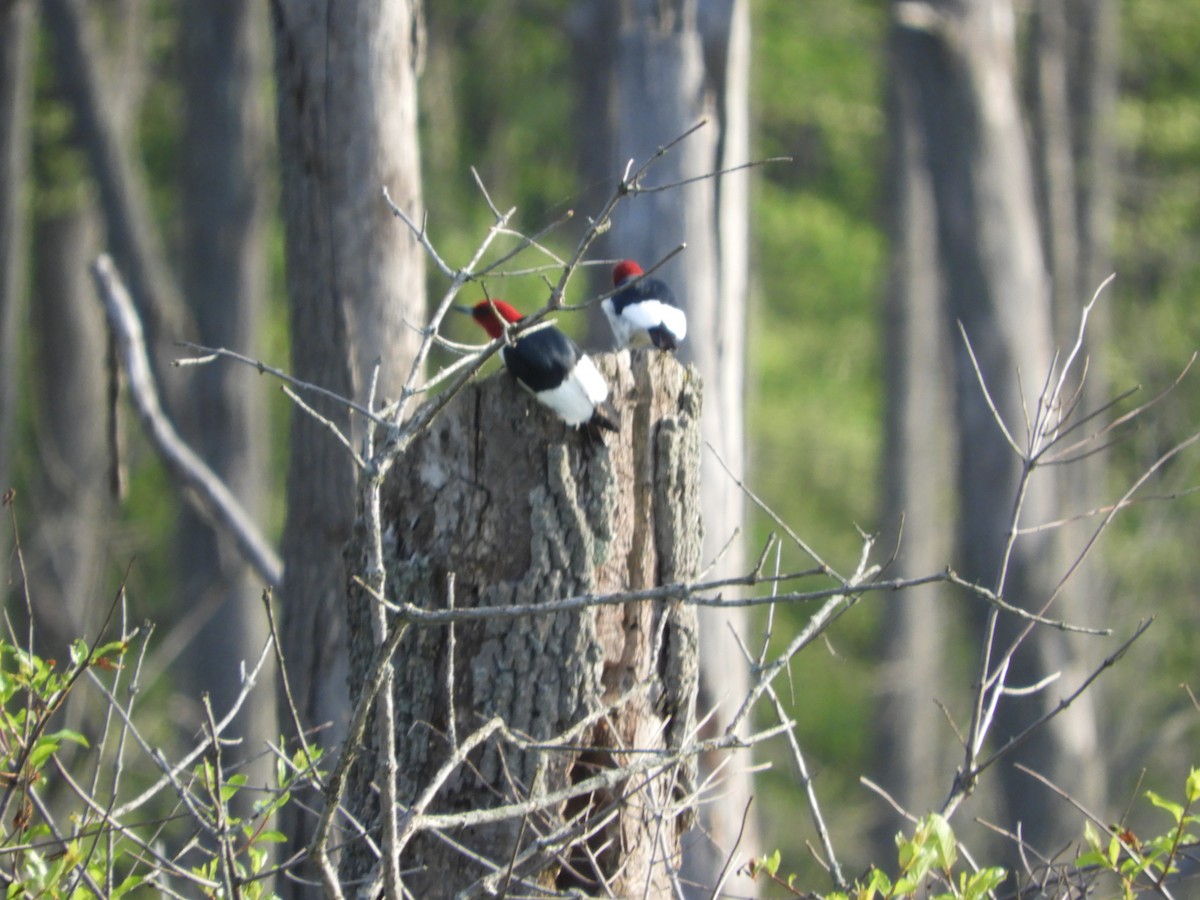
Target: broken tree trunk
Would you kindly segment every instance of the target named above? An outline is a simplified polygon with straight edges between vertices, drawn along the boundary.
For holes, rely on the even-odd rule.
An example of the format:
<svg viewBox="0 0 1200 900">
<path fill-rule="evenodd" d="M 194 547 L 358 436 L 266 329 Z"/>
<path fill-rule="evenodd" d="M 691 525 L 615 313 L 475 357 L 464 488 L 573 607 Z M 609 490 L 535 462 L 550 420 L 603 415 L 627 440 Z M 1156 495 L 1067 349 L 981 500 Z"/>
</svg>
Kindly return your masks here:
<svg viewBox="0 0 1200 900">
<path fill-rule="evenodd" d="M 550 802 L 534 812 L 417 835 L 400 859 L 406 886 L 415 896 L 449 896 L 488 876 L 493 890 L 506 883 L 658 896 L 668 892 L 692 788 L 690 772 L 665 758 L 692 736 L 697 672 L 694 609 L 670 598 L 479 622 L 410 628 L 394 658 L 397 762 L 401 803 L 412 803 L 465 738 L 497 716 L 524 747 L 496 733 L 456 769 L 426 813 L 465 812 L 547 797 L 613 768 L 663 759 L 663 764 L 579 797 Z M 389 598 L 431 609 L 533 605 L 585 594 L 601 595 L 690 581 L 697 575 L 702 535 L 698 498 L 700 385 L 694 370 L 655 350 L 596 356 L 621 416 L 620 434 L 605 434 L 603 444 L 561 424 L 503 372 L 466 388 L 412 446 L 383 489 L 383 520 Z M 381 768 L 372 727 L 349 795 L 353 814 L 379 842 L 377 796 L 370 783 Z M 352 692 L 359 692 L 373 653 L 370 598 L 350 586 Z M 343 878 L 370 878 L 378 859 L 359 840 L 343 855 Z M 348 551 L 350 572 L 363 571 L 366 538 L 358 532 Z"/>
</svg>

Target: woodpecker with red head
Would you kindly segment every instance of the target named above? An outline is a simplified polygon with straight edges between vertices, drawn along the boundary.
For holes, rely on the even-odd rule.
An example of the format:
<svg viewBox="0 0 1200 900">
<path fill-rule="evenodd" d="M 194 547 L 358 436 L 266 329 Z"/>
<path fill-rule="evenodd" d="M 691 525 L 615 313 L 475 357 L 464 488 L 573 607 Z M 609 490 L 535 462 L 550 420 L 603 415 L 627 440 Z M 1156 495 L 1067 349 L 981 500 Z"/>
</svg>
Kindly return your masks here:
<svg viewBox="0 0 1200 900">
<path fill-rule="evenodd" d="M 613 268 L 613 286 L 622 289 L 601 303 L 619 347 L 652 345 L 663 350 L 674 351 L 686 336 L 687 322 L 685 313 L 677 306 L 672 288 L 660 279 L 643 277 L 643 269 L 634 260 L 623 260 Z"/>
<path fill-rule="evenodd" d="M 586 425 L 594 432 L 598 429 L 619 430 L 619 416 L 607 401 L 608 387 L 592 360 L 563 332 L 551 325 L 519 335 L 514 342 L 501 348 L 500 354 L 507 369 L 524 388 L 568 425 L 575 427 Z M 472 307 L 456 307 L 461 311 L 470 314 L 492 339 L 502 337 L 507 323 L 517 323 L 524 317 L 507 302 L 493 299 L 480 301 Z"/>
</svg>

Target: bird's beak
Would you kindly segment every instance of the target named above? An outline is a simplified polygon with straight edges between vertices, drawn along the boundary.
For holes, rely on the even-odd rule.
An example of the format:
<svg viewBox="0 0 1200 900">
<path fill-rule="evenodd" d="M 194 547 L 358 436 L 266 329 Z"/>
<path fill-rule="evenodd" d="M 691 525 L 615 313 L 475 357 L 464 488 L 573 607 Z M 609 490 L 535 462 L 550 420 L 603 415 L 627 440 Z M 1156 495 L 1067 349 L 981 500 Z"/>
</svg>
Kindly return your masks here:
<svg viewBox="0 0 1200 900">
<path fill-rule="evenodd" d="M 473 308 L 468 306 L 456 304 L 450 307 L 455 311 L 469 315 L 473 315 Z"/>
</svg>

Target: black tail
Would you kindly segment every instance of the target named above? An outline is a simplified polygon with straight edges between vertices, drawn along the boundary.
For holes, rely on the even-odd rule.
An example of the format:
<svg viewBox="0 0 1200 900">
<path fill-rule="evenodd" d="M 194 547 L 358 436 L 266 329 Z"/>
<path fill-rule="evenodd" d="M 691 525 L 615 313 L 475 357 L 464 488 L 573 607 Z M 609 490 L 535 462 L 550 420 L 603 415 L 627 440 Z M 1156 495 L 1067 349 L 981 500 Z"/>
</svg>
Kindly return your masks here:
<svg viewBox="0 0 1200 900">
<path fill-rule="evenodd" d="M 620 429 L 620 416 L 612 405 L 605 401 L 596 405 L 591 419 L 588 425 L 595 430 L 603 429 L 618 433 Z"/>
<path fill-rule="evenodd" d="M 668 351 L 676 351 L 678 344 L 675 335 L 665 326 L 661 325 L 648 330 L 649 335 L 655 347 L 661 350 Z"/>
</svg>

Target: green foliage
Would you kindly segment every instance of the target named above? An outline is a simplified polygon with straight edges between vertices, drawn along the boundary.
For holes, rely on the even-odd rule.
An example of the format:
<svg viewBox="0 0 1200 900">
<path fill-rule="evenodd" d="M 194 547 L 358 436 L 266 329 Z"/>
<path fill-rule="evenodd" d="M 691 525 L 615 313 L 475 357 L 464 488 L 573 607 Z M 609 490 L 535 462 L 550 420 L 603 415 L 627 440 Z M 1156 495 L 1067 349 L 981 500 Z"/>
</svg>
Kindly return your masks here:
<svg viewBox="0 0 1200 900">
<path fill-rule="evenodd" d="M 87 749 L 90 743 L 82 733 L 66 728 L 49 729 L 73 688 L 88 670 L 117 670 L 130 644 L 126 639 L 92 647 L 79 640 L 70 646 L 70 663 L 66 668 L 7 642 L 0 642 L 0 789 L 0 834 L 3 846 L 15 845 L 24 848 L 0 859 L 0 870 L 9 882 L 9 897 L 16 886 L 27 895 L 69 896 L 68 886 L 78 886 L 81 868 L 103 881 L 110 862 L 88 839 L 84 828 L 72 839 L 61 842 L 54 840 L 50 824 L 39 817 L 41 805 L 38 795 L 55 776 L 55 758 L 66 742 Z M 119 885 L 126 890 L 140 879 L 126 877 Z M 79 814 L 86 821 L 86 807 Z"/>
<path fill-rule="evenodd" d="M 1004 868 L 996 867 L 967 871 L 957 868 L 958 858 L 957 840 L 948 821 L 939 814 L 931 813 L 919 820 L 911 837 L 899 832 L 895 838 L 898 854 L 898 874 L 893 878 L 881 869 L 874 866 L 847 891 L 835 891 L 824 896 L 826 900 L 890 900 L 920 896 L 938 900 L 983 900 L 1006 879 L 1008 874 Z M 746 868 L 751 877 L 762 875 L 783 886 L 796 896 L 820 896 L 798 890 L 795 886 L 796 875 L 789 875 L 786 879 L 779 876 L 780 854 L 778 849 L 772 854 L 754 861 Z"/>
<path fill-rule="evenodd" d="M 1141 891 L 1151 889 L 1160 884 L 1165 877 L 1177 871 L 1176 861 L 1181 847 L 1196 842 L 1200 833 L 1200 816 L 1194 812 L 1200 799 L 1200 769 L 1192 768 L 1184 785 L 1184 803 L 1174 802 L 1149 789 L 1143 795 L 1153 806 L 1166 812 L 1172 821 L 1168 831 L 1146 840 L 1141 840 L 1130 830 L 1116 826 L 1103 836 L 1090 821 L 1085 825 L 1084 838 L 1088 850 L 1077 857 L 1075 863 L 1078 868 L 1094 867 L 1106 871 L 1116 878 L 1123 898 L 1131 898 Z"/>
<path fill-rule="evenodd" d="M 106 812 L 119 804 L 87 792 L 87 784 L 96 784 L 84 769 L 109 765 L 103 744 L 94 747 L 84 733 L 55 725 L 65 703 L 89 673 L 113 681 L 110 695 L 127 664 L 136 631 L 119 640 L 91 645 L 79 639 L 71 643 L 66 667 L 9 642 L 0 640 L 0 824 L 0 877 L 7 885 L 6 896 L 93 897 L 98 886 L 111 898 L 152 887 L 168 865 L 162 857 L 145 851 L 151 842 L 172 840 L 159 821 L 117 823 Z M 312 777 L 313 769 L 303 751 L 277 761 L 277 788 L 250 806 L 248 816 L 235 815 L 236 799 L 247 787 L 246 775 L 222 771 L 210 747 L 209 754 L 193 767 L 190 784 L 177 785 L 191 797 L 186 805 L 191 816 L 177 817 L 186 828 L 180 843 L 186 846 L 193 888 L 200 896 L 225 897 L 229 885 L 243 897 L 258 900 L 272 896 L 263 877 L 272 862 L 269 847 L 284 840 L 284 835 L 269 826 L 273 817 L 291 801 L 294 787 Z M 47 797 L 58 795 L 70 784 L 69 805 L 52 813 Z M 69 744 L 90 752 L 73 756 L 74 770 L 69 772 L 60 752 Z M 310 748 L 314 763 L 321 761 L 319 748 Z"/>
</svg>

